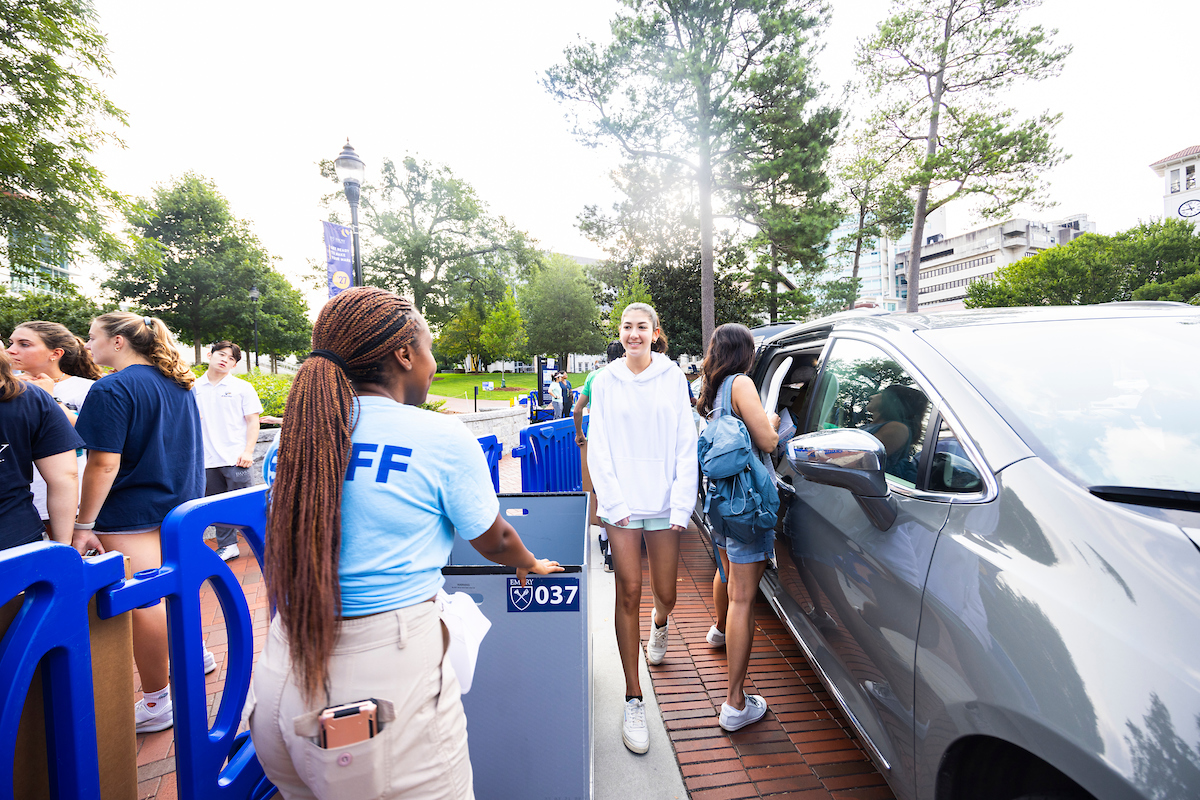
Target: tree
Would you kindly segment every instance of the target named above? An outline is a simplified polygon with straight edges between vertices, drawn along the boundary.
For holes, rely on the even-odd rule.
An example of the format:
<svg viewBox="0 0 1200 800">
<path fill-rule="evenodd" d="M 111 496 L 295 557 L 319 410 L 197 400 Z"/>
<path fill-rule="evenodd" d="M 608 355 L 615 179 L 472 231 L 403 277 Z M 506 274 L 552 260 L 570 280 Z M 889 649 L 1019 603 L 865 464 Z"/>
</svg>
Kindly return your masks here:
<svg viewBox="0 0 1200 800">
<path fill-rule="evenodd" d="M 715 318 L 714 197 L 730 189 L 735 172 L 761 101 L 769 95 L 760 81 L 783 76 L 790 82 L 778 94 L 795 100 L 807 89 L 795 75 L 808 73 L 805 57 L 812 51 L 811 32 L 824 21 L 826 8 L 797 0 L 711 0 L 705 3 L 662 0 L 621 0 L 626 8 L 611 22 L 612 42 L 603 49 L 588 41 L 565 51 L 565 63 L 548 70 L 544 85 L 559 98 L 589 107 L 593 122 L 576 130 L 589 144 L 612 139 L 634 160 L 669 162 L 696 185 L 701 264 L 701 312 L 703 341 L 711 335 Z"/>
<path fill-rule="evenodd" d="M 852 308 L 857 297 L 859 269 L 863 248 L 877 243 L 882 237 L 897 238 L 912 224 L 913 203 L 905 188 L 902 177 L 903 159 L 909 149 L 906 142 L 889 141 L 876 129 L 867 128 L 852 139 L 837 166 L 836 173 L 844 210 L 854 225 L 838 242 L 839 254 L 849 254 L 851 261 L 851 275 L 848 283 L 842 282 L 828 287 L 827 296 L 844 296 L 850 290 L 842 308 Z"/>
<path fill-rule="evenodd" d="M 907 182 L 918 191 L 908 266 L 907 311 L 918 310 L 918 280 L 926 214 L 953 200 L 966 197 L 984 200 L 980 213 L 988 218 L 1007 214 L 1016 204 L 1035 200 L 1042 188 L 1041 174 L 1062 160 L 1064 154 L 1052 144 L 1052 132 L 1061 115 L 1043 114 L 1035 119 L 1016 122 L 1014 111 L 997 106 L 994 96 L 1020 79 L 1039 80 L 1058 74 L 1070 47 L 1053 47 L 1049 39 L 1058 31 L 1044 31 L 1039 25 L 1023 30 L 1019 22 L 1023 11 L 1041 4 L 1035 0 L 893 0 L 893 15 L 881 22 L 874 36 L 858 44 L 857 63 L 870 90 L 882 99 L 877 122 L 890 130 L 900 144 L 917 148 L 916 165 Z"/>
<path fill-rule="evenodd" d="M 635 268 L 642 283 L 655 298 L 651 303 L 659 316 L 661 326 L 669 341 L 670 353 L 700 355 L 705 352 L 700 299 L 701 258 L 698 246 L 688 254 L 678 255 L 673 252 L 653 253 L 642 264 L 635 266 L 627 262 L 607 261 L 591 268 L 591 276 L 599 285 L 598 298 L 615 310 L 621 301 L 615 299 L 621 287 L 629 283 Z M 751 293 L 747 292 L 742 251 L 738 248 L 724 247 L 717 271 L 715 293 L 716 323 L 738 322 L 749 325 L 754 325 L 757 303 Z M 613 318 L 619 324 L 619 314 Z"/>
<path fill-rule="evenodd" d="M 1172 300 L 1191 303 L 1200 287 L 1200 237 L 1195 236 L 1193 222 L 1169 219 L 1140 225 L 1112 236 L 1085 234 L 1064 245 L 1048 249 L 999 269 L 992 281 L 977 281 L 968 287 L 966 305 L 972 308 L 1006 306 L 1073 305 L 1132 300 Z"/>
<path fill-rule="evenodd" d="M 611 307 L 607 331 L 614 339 L 619 337 L 622 316 L 626 307 L 634 303 L 644 303 L 653 306 L 654 302 L 652 295 L 642 279 L 640 269 L 635 266 L 630 271 L 625 280 L 621 285 L 616 298 Z"/>
<path fill-rule="evenodd" d="M 481 328 L 481 343 L 484 349 L 501 362 L 501 382 L 504 387 L 503 365 L 506 360 L 517 360 L 525 355 L 528 338 L 520 312 L 516 305 L 512 290 L 510 287 L 505 293 L 504 299 L 491 310 Z"/>
<path fill-rule="evenodd" d="M 31 292 L 20 295 L 10 294 L 0 286 L 0 335 L 7 339 L 21 322 L 33 320 L 44 320 L 58 322 L 80 337 L 86 339 L 92 319 L 117 307 L 113 304 L 101 305 L 80 294 L 73 287 L 69 287 L 61 294 Z"/>
<path fill-rule="evenodd" d="M 71 262 L 88 250 L 104 261 L 114 258 L 120 251 L 119 240 L 107 230 L 107 209 L 125 209 L 125 200 L 106 186 L 104 176 L 88 159 L 104 143 L 116 140 L 106 127 L 125 124 L 124 114 L 99 91 L 97 79 L 112 75 L 104 36 L 95 28 L 95 11 L 86 0 L 3 0 L 0 11 L 3 22 L 3 45 L 0 49 L 0 86 L 4 99 L 0 106 L 0 220 L 7 264 L 14 278 L 34 283 L 43 262 Z"/>
<path fill-rule="evenodd" d="M 190 172 L 169 186 L 158 186 L 151 200 L 142 200 L 126 214 L 137 248 L 116 267 L 103 287 L 161 318 L 170 327 L 193 339 L 195 362 L 200 362 L 201 342 L 216 340 L 232 330 L 242 332 L 238 319 L 253 312 L 247 292 L 269 268 L 270 259 L 246 223 L 236 219 L 213 183 Z"/>
<path fill-rule="evenodd" d="M 308 306 L 303 294 L 292 286 L 286 278 L 274 271 L 267 271 L 259 274 L 256 285 L 261 294 L 257 314 L 259 347 L 270 356 L 271 372 L 277 372 L 278 360 L 289 355 L 301 356 L 310 351 L 312 344 L 312 325 L 308 319 Z M 243 308 L 235 323 L 223 337 L 232 341 L 253 342 L 250 337 L 254 322 L 254 308 Z"/>
<path fill-rule="evenodd" d="M 417 309 L 435 327 L 451 319 L 463 303 L 470 301 L 481 318 L 485 308 L 499 301 L 514 276 L 525 275 L 537 256 L 525 234 L 512 228 L 503 218 L 492 217 L 474 189 L 445 166 L 436 167 L 408 156 L 398 165 L 384 157 L 380 184 L 362 186 L 360 223 L 369 234 L 363 239 L 363 266 L 365 282 L 412 298 Z M 331 161 L 321 162 L 322 174 L 337 182 Z M 340 192 L 327 198 L 327 202 L 340 202 Z"/>
<path fill-rule="evenodd" d="M 466 371 L 475 371 L 477 361 L 487 359 L 482 342 L 482 320 L 478 311 L 470 305 L 464 305 L 455 316 L 443 325 L 440 334 L 435 342 L 435 346 L 441 357 L 452 363 L 463 362 Z"/>
<path fill-rule="evenodd" d="M 600 330 L 600 314 L 592 286 L 588 282 L 580 265 L 568 257 L 555 254 L 548 257 L 543 267 L 533 274 L 518 298 L 518 304 L 528 332 L 528 351 L 533 354 L 552 354 L 557 356 L 561 367 L 565 369 L 569 353 L 598 353 L 605 347 L 605 340 Z"/>
<path fill-rule="evenodd" d="M 751 290 L 771 323 L 778 322 L 781 305 L 792 306 L 797 299 L 794 290 L 780 291 L 781 284 L 818 275 L 825 267 L 825 250 L 830 232 L 839 224 L 840 212 L 826 197 L 831 185 L 825 167 L 842 112 L 829 107 L 812 110 L 807 107 L 816 98 L 820 87 L 813 81 L 808 54 L 799 48 L 782 52 L 747 78 L 752 113 L 740 113 L 741 133 L 738 149 L 742 157 L 731 164 L 733 216 L 757 230 L 750 243 L 756 255 L 750 275 Z"/>
</svg>

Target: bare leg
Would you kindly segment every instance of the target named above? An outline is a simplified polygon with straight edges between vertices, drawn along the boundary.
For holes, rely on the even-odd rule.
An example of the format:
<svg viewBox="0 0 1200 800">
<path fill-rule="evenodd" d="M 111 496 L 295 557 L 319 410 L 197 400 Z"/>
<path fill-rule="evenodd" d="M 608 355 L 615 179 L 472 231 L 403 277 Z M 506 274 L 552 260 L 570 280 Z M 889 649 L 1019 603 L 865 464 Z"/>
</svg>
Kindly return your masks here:
<svg viewBox="0 0 1200 800">
<path fill-rule="evenodd" d="M 644 533 L 647 549 L 647 556 L 649 563 L 651 588 L 654 600 L 654 612 L 653 623 L 658 627 L 665 625 L 676 603 L 677 589 L 680 533 L 669 530 L 648 531 Z"/>
<path fill-rule="evenodd" d="M 133 610 L 132 625 L 134 657 L 144 692 L 153 692 L 167 687 L 169 680 L 169 664 L 167 622 L 165 601 L 149 608 L 138 608 Z M 99 538 L 107 551 L 118 550 L 130 558 L 132 572 L 161 567 L 161 558 L 159 530 L 138 534 L 100 534 Z"/>
<path fill-rule="evenodd" d="M 726 703 L 739 710 L 745 707 L 743 687 L 754 637 L 754 604 L 759 582 L 765 570 L 766 562 L 760 561 L 748 564 L 728 563 L 728 611 L 726 635 L 726 648 L 728 668 L 728 686 Z"/>
<path fill-rule="evenodd" d="M 729 605 L 729 597 L 727 583 L 721 580 L 721 574 L 719 570 L 713 576 L 713 597 L 716 616 L 715 624 L 719 632 L 725 633 L 727 627 L 727 620 Z M 723 548 L 716 548 L 720 556 L 727 579 L 729 575 L 728 556 Z"/>
<path fill-rule="evenodd" d="M 640 605 L 642 593 L 641 529 L 631 530 L 604 524 L 608 533 L 610 550 L 613 558 L 615 585 L 615 603 L 614 618 L 617 642 L 626 682 L 626 695 L 642 695 L 638 671 L 640 642 Z"/>
</svg>

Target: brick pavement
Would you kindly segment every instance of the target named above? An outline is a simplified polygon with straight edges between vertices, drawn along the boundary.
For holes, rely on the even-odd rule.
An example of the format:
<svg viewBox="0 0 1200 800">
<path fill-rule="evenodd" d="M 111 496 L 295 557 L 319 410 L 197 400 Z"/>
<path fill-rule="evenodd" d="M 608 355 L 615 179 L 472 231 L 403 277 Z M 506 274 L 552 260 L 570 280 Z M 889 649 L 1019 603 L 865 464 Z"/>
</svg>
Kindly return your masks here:
<svg viewBox="0 0 1200 800">
<path fill-rule="evenodd" d="M 807 800 L 890 800 L 894 797 L 863 751 L 855 735 L 783 625 L 761 598 L 756 607 L 758 627 L 746 688 L 765 697 L 771 710 L 763 721 L 732 735 L 720 729 L 716 718 L 726 690 L 725 651 L 711 648 L 703 638 L 714 619 L 711 595 L 712 557 L 695 532 L 685 535 L 681 551 L 678 596 L 666 660 L 649 671 L 691 800 L 732 800 L 761 797 Z M 172 730 L 138 736 L 139 799 L 173 800 L 177 797 Z M 206 644 L 216 657 L 218 668 L 207 679 L 209 718 L 213 719 L 224 683 L 227 648 L 224 625 L 215 596 L 207 588 L 200 597 Z M 244 588 L 253 618 L 255 657 L 264 645 L 268 623 L 266 592 L 258 566 L 244 542 L 241 557 L 227 563 Z M 500 466 L 502 492 L 520 492 L 520 462 L 506 455 Z M 647 591 L 643 612 L 648 617 L 652 604 Z"/>
</svg>

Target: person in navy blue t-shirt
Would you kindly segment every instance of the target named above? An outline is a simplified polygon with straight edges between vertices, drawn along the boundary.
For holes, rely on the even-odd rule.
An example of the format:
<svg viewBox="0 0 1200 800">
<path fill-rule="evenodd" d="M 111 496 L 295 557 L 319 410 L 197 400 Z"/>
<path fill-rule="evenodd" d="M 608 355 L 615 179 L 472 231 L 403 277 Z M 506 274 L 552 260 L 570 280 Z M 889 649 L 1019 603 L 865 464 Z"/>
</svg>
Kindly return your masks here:
<svg viewBox="0 0 1200 800">
<path fill-rule="evenodd" d="M 46 481 L 50 530 L 54 541 L 71 544 L 79 475 L 74 453 L 83 443 L 52 396 L 39 386 L 19 380 L 14 376 L 8 355 L 0 349 L 0 550 L 41 541 L 45 527 L 35 506 L 30 488 L 34 465 Z"/>
<path fill-rule="evenodd" d="M 120 311 L 96 317 L 90 328 L 88 346 L 95 363 L 116 370 L 93 384 L 75 427 L 89 451 L 76 528 L 94 528 L 105 550 L 119 550 L 129 557 L 133 572 L 161 567 L 159 527 L 164 517 L 177 505 L 204 495 L 203 445 L 198 408 L 190 388 L 195 378 L 177 351 L 162 321 Z M 143 688 L 143 698 L 136 704 L 135 715 L 138 732 L 160 731 L 174 724 L 169 691 L 169 668 L 166 612 L 163 604 L 133 611 L 134 656 Z"/>
</svg>

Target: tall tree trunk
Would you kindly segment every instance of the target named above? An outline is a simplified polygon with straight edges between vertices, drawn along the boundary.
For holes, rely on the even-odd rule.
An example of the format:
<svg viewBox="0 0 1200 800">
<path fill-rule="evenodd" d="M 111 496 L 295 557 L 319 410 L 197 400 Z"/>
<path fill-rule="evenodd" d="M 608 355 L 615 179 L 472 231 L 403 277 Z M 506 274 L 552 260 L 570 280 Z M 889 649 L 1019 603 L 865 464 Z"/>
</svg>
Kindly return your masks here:
<svg viewBox="0 0 1200 800">
<path fill-rule="evenodd" d="M 200 337 L 196 334 L 194 334 L 194 364 L 201 364 L 201 342 Z"/>
<path fill-rule="evenodd" d="M 768 300 L 769 312 L 769 319 L 772 324 L 778 323 L 778 287 L 780 280 L 780 273 L 778 263 L 777 245 L 773 241 L 770 245 L 770 251 L 772 278 L 771 282 L 770 293 Z"/>
<path fill-rule="evenodd" d="M 865 221 L 866 211 L 861 205 L 860 208 L 858 226 L 855 243 L 855 247 L 852 264 L 852 285 L 853 295 L 849 298 L 847 309 L 851 310 L 854 308 L 857 297 L 858 278 L 860 266 L 860 260 L 863 241 L 863 232 Z M 882 249 L 881 251 L 881 263 L 883 260 Z"/>
<path fill-rule="evenodd" d="M 702 85 L 698 90 L 698 107 L 700 111 L 697 134 L 699 143 L 697 176 L 699 200 L 699 218 L 701 242 L 701 300 L 702 322 L 702 353 L 706 353 L 715 325 L 715 286 L 712 195 L 713 189 L 711 154 L 711 109 L 707 85 Z"/>
<path fill-rule="evenodd" d="M 927 176 L 920 188 L 914 216 L 913 235 L 908 264 L 906 312 L 914 313 L 918 310 L 919 277 L 921 252 L 923 241 L 929 194 L 930 180 Z M 938 144 L 937 139 L 940 116 L 941 99 L 944 91 L 944 78 L 955 7 L 951 6 L 947 12 L 943 35 L 943 44 L 939 60 L 939 67 L 935 77 L 933 93 L 931 97 L 931 110 L 927 144 L 926 169 L 936 152 Z"/>
</svg>

